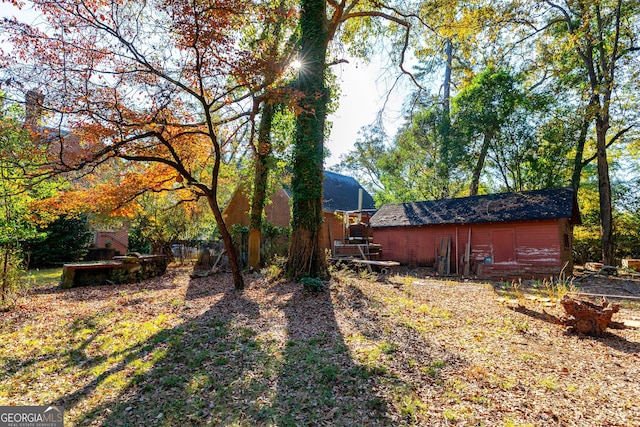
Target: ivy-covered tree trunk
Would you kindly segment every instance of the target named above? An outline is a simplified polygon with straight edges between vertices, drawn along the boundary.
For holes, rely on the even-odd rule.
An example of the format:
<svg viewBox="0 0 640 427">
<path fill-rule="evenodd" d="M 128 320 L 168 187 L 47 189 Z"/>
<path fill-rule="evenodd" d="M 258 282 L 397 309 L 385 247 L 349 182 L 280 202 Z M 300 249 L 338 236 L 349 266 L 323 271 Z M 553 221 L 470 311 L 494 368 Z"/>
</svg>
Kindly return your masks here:
<svg viewBox="0 0 640 427">
<path fill-rule="evenodd" d="M 264 209 L 267 190 L 267 186 L 269 170 L 268 160 L 272 150 L 271 139 L 271 131 L 273 119 L 274 107 L 271 102 L 266 101 L 263 106 L 258 135 L 258 145 L 255 163 L 253 190 L 250 215 L 250 226 L 248 242 L 248 265 L 255 270 L 259 269 L 261 265 L 260 253 L 261 243 L 262 214 Z"/>
<path fill-rule="evenodd" d="M 290 277 L 297 279 L 306 276 L 327 279 L 328 275 L 326 259 L 320 243 L 323 218 L 322 206 L 323 188 L 323 152 L 324 130 L 328 92 L 324 84 L 324 75 L 329 34 L 327 28 L 325 0 L 301 0 L 301 31 L 300 58 L 302 62 L 298 80 L 298 88 L 304 93 L 300 102 L 301 112 L 297 117 L 293 167 L 292 190 L 293 205 L 292 222 L 292 233 L 287 270 Z"/>
</svg>

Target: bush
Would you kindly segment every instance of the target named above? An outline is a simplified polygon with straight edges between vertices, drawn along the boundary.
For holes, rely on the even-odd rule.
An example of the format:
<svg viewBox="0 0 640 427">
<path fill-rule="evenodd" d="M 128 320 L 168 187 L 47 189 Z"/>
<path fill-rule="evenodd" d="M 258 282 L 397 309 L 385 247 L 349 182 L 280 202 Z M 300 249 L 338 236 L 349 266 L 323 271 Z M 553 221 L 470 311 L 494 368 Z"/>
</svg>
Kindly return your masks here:
<svg viewBox="0 0 640 427">
<path fill-rule="evenodd" d="M 261 260 L 268 260 L 285 257 L 288 251 L 288 247 L 291 230 L 289 227 L 279 227 L 265 221 L 262 226 L 261 237 Z M 242 269 L 248 264 L 249 226 L 243 226 L 239 224 L 234 224 L 229 227 L 229 231 L 233 239 L 234 244 L 238 252 L 239 259 Z"/>
<path fill-rule="evenodd" d="M 261 259 L 264 260 L 286 257 L 288 254 L 288 248 L 291 235 L 291 227 L 279 227 L 265 221 L 262 225 L 262 234 Z"/>
<path fill-rule="evenodd" d="M 30 254 L 29 262 L 30 266 L 45 266 L 62 262 L 79 261 L 87 253 L 87 249 L 91 236 L 88 221 L 86 217 L 82 217 L 76 218 L 63 216 L 52 222 L 48 227 L 38 230 L 44 233 L 44 238 L 35 240 L 30 240 L 25 243 L 24 250 Z"/>
<path fill-rule="evenodd" d="M 637 227 L 640 222 L 640 214 L 625 213 L 616 216 L 615 223 L 614 236 L 616 244 L 616 257 L 620 259 L 625 258 L 636 258 L 640 257 L 640 229 Z"/>
<path fill-rule="evenodd" d="M 274 256 L 271 260 L 266 267 L 261 270 L 261 274 L 264 275 L 268 282 L 272 282 L 277 280 L 284 276 L 287 260 L 287 258 L 279 256 Z"/>
<path fill-rule="evenodd" d="M 22 255 L 20 251 L 10 245 L 4 245 L 0 247 L 0 310 L 6 310 L 12 307 L 18 298 L 23 287 L 22 277 L 25 272 Z"/>
<path fill-rule="evenodd" d="M 614 219 L 615 226 L 614 233 L 615 249 L 614 256 L 617 261 L 623 258 L 636 258 L 640 257 L 640 230 L 637 226 L 640 216 L 628 214 L 618 214 Z M 601 242 L 599 224 L 590 223 L 574 228 L 573 241 L 573 256 L 575 264 L 583 264 L 587 262 L 594 261 L 598 262 L 602 260 Z"/>
<path fill-rule="evenodd" d="M 150 254 L 152 249 L 152 244 L 150 240 L 144 236 L 143 228 L 138 224 L 134 224 L 130 229 L 128 238 L 129 242 L 128 248 L 129 252 L 136 252 L 144 254 Z"/>
<path fill-rule="evenodd" d="M 319 278 L 315 277 L 304 277 L 299 280 L 299 283 L 303 284 L 304 289 L 308 291 L 315 292 L 319 292 L 323 290 L 325 286 L 325 282 Z"/>
<path fill-rule="evenodd" d="M 601 242 L 599 232 L 599 230 L 585 227 L 574 227 L 573 246 L 573 257 L 576 264 L 582 265 L 587 262 L 597 262 L 602 259 Z"/>
</svg>

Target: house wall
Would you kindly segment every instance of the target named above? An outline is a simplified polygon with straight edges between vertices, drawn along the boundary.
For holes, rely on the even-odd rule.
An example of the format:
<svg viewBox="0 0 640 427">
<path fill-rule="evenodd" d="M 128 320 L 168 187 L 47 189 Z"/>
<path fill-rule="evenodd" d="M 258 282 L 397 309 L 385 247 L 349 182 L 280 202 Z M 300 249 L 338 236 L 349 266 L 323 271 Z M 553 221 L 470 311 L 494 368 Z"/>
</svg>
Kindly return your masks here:
<svg viewBox="0 0 640 427">
<path fill-rule="evenodd" d="M 111 247 L 115 250 L 115 255 L 125 255 L 128 251 L 128 236 L 129 228 L 125 227 L 114 231 L 95 231 L 94 240 L 95 245 L 99 248 L 105 248 L 108 241 L 111 243 Z"/>
<path fill-rule="evenodd" d="M 470 271 L 480 277 L 541 277 L 559 274 L 565 262 L 570 262 L 564 272 L 570 274 L 572 270 L 571 259 L 571 230 L 568 220 L 527 221 L 508 223 L 490 223 L 486 224 L 375 228 L 374 241 L 382 246 L 381 259 L 397 261 L 410 267 L 421 266 L 436 267 L 436 260 L 441 257 L 441 243 L 449 238 L 451 243 L 450 270 L 452 274 L 462 274 L 463 268 L 461 261 L 471 230 L 470 263 Z"/>
<path fill-rule="evenodd" d="M 265 216 L 266 220 L 274 225 L 281 227 L 287 227 L 290 223 L 291 208 L 289 202 L 290 198 L 284 190 L 280 189 L 270 197 L 270 203 L 265 206 Z M 227 226 L 238 224 L 245 226 L 249 226 L 249 217 L 248 213 L 250 209 L 249 201 L 246 195 L 242 189 L 238 189 L 234 194 L 224 210 L 223 214 L 223 218 Z M 334 214 L 334 212 L 325 211 L 321 237 L 321 244 L 324 249 L 331 249 L 333 240 L 343 238 L 344 233 L 343 228 L 342 216 Z"/>
<path fill-rule="evenodd" d="M 224 210 L 222 215 L 227 228 L 235 224 L 239 224 L 242 226 L 249 226 L 249 218 L 247 213 L 249 210 L 249 202 L 243 191 L 242 186 L 239 186 L 234 193 Z"/>
<path fill-rule="evenodd" d="M 270 202 L 265 207 L 265 216 L 266 220 L 275 225 L 281 227 L 286 227 L 290 225 L 291 211 L 290 200 L 289 196 L 282 188 L 270 196 Z M 227 226 L 238 224 L 245 226 L 249 226 L 249 214 L 250 206 L 248 196 L 240 186 L 233 195 L 223 212 L 223 218 Z M 332 250 L 334 240 L 342 240 L 345 236 L 345 231 L 343 214 L 332 211 L 323 211 L 324 221 L 322 226 L 321 239 L 321 247 L 324 249 Z M 352 214 L 350 222 L 355 223 L 358 217 L 356 214 Z M 362 221 L 367 222 L 369 217 L 367 216 Z"/>
<path fill-rule="evenodd" d="M 563 266 L 566 265 L 565 269 L 565 273 L 571 274 L 573 270 L 573 250 L 572 246 L 573 242 L 573 225 L 570 224 L 570 219 L 563 219 L 565 218 L 559 220 L 559 226 L 558 230 L 560 235 L 559 234 L 561 253 L 561 261 Z"/>
<path fill-rule="evenodd" d="M 291 208 L 289 203 L 290 197 L 283 189 L 280 189 L 269 198 L 271 202 L 266 205 L 264 210 L 267 220 L 272 224 L 279 227 L 287 227 L 290 225 L 291 213 Z"/>
<path fill-rule="evenodd" d="M 342 214 L 337 214 L 333 212 L 324 211 L 324 217 L 323 230 L 321 238 L 321 246 L 325 249 L 332 249 L 334 240 L 342 240 L 345 236 L 344 218 Z"/>
<path fill-rule="evenodd" d="M 249 226 L 249 216 L 250 206 L 249 201 L 241 185 L 236 191 L 227 205 L 223 212 L 223 218 L 227 226 L 238 224 L 245 226 Z M 285 227 L 289 225 L 290 219 L 290 214 L 289 197 L 284 190 L 280 189 L 270 196 L 270 201 L 265 207 L 265 217 L 267 221 L 276 226 L 281 227 Z"/>
</svg>

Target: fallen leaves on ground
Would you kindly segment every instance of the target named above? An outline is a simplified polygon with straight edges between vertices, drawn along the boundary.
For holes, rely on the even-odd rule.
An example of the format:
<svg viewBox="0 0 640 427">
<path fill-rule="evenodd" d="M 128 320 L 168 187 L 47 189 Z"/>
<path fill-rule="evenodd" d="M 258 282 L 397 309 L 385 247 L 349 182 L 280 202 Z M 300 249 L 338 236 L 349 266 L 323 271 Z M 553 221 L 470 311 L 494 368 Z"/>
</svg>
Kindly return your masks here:
<svg viewBox="0 0 640 427">
<path fill-rule="evenodd" d="M 632 329 L 615 330 L 598 339 L 569 334 L 553 319 L 562 314 L 548 299 L 523 298 L 517 306 L 501 303 L 492 285 L 397 276 L 386 282 L 343 272 L 337 274 L 325 292 L 307 292 L 301 285 L 283 281 L 269 284 L 261 275 L 246 276 L 247 290 L 234 292 L 231 277 L 223 274 L 192 279 L 186 269 L 171 269 L 165 276 L 129 285 L 87 287 L 64 290 L 53 287 L 36 289 L 17 310 L 0 314 L 0 405 L 33 405 L 56 404 L 64 406 L 67 425 L 361 425 L 640 426 L 640 330 Z M 639 312 L 625 307 L 616 316 L 637 316 Z"/>
</svg>

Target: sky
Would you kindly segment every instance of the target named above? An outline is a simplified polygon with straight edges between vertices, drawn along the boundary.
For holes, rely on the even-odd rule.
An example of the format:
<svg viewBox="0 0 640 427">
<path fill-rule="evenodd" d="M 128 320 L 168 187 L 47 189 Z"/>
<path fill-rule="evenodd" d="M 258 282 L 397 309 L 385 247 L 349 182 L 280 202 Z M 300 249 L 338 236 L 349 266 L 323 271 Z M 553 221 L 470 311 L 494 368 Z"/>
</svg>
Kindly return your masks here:
<svg viewBox="0 0 640 427">
<path fill-rule="evenodd" d="M 365 64 L 360 60 L 350 58 L 349 63 L 336 66 L 333 70 L 337 76 L 342 90 L 338 110 L 326 119 L 332 123 L 331 133 L 325 145 L 332 155 L 325 161 L 325 167 L 329 168 L 339 162 L 340 156 L 352 150 L 355 142 L 362 127 L 372 124 L 376 121 L 379 110 L 384 107 L 383 121 L 387 135 L 394 136 L 402 120 L 401 109 L 406 91 L 405 84 L 393 88 L 391 79 L 384 75 L 385 66 L 381 65 L 381 58 L 375 57 L 370 64 Z M 391 93 L 386 103 L 387 93 Z"/>
<path fill-rule="evenodd" d="M 383 121 L 387 135 L 394 136 L 402 121 L 401 112 L 402 103 L 407 92 L 406 85 L 393 85 L 393 81 L 383 71 L 387 66 L 383 57 L 384 53 L 379 52 L 368 65 L 359 59 L 345 58 L 348 62 L 332 66 L 332 70 L 336 75 L 341 88 L 341 93 L 338 110 L 326 118 L 332 123 L 331 133 L 324 145 L 331 154 L 325 161 L 325 168 L 330 168 L 340 162 L 340 157 L 352 150 L 362 127 L 372 124 L 377 120 L 379 110 L 384 107 Z M 21 20 L 31 23 L 38 19 L 38 15 L 26 7 L 20 10 L 10 4 L 4 3 L 0 9 L 0 17 L 16 16 Z"/>
</svg>

